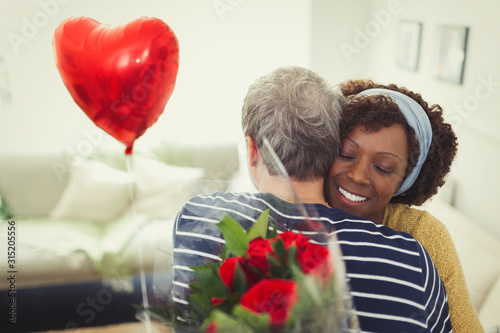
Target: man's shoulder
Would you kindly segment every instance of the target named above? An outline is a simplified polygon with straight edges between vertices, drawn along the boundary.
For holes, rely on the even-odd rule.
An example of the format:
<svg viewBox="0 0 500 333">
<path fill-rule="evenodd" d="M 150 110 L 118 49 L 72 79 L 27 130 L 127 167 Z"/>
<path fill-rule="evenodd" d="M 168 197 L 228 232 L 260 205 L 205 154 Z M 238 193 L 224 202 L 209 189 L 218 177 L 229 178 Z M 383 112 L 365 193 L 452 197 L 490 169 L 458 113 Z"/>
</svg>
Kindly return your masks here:
<svg viewBox="0 0 500 333">
<path fill-rule="evenodd" d="M 226 209 L 234 207 L 235 209 L 244 210 L 249 207 L 259 207 L 263 205 L 260 201 L 264 201 L 259 197 L 263 196 L 259 193 L 247 193 L 225 192 L 215 192 L 208 194 L 199 194 L 189 199 L 183 206 L 181 211 L 199 211 L 200 213 L 207 209 Z"/>
<path fill-rule="evenodd" d="M 177 220 L 183 223 L 193 221 L 208 220 L 220 220 L 226 213 L 240 222 L 251 220 L 255 220 L 269 205 L 262 194 L 258 193 L 215 192 L 210 194 L 202 194 L 194 196 L 186 202 L 180 211 Z"/>
<path fill-rule="evenodd" d="M 356 232 L 368 236 L 370 235 L 380 237 L 381 240 L 385 240 L 391 242 L 395 240 L 402 240 L 406 242 L 415 243 L 415 238 L 408 233 L 395 230 L 391 228 L 359 216 L 352 215 L 338 209 L 328 209 L 320 211 L 320 215 L 323 219 L 327 219 L 332 224 L 338 232 L 345 233 Z"/>
<path fill-rule="evenodd" d="M 195 203 L 207 203 L 224 202 L 229 203 L 237 201 L 240 202 L 250 202 L 255 200 L 261 195 L 260 193 L 240 192 L 214 192 L 207 194 L 200 194 L 192 197 L 186 204 Z"/>
</svg>

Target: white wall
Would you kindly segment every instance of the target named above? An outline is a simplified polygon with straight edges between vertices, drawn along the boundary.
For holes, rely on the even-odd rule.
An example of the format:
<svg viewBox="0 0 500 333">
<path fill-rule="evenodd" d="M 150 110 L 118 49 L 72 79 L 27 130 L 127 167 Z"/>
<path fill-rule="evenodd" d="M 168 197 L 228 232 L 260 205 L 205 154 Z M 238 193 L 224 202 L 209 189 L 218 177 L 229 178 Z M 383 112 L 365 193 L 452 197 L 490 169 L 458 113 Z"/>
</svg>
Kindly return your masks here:
<svg viewBox="0 0 500 333">
<path fill-rule="evenodd" d="M 457 195 L 454 205 L 500 239 L 500 223 L 496 209 L 499 196 L 497 190 L 500 186 L 500 178 L 497 167 L 500 163 L 500 134 L 497 129 L 500 125 L 500 65 L 498 58 L 500 47 L 497 36 L 500 32 L 500 22 L 498 18 L 500 3 L 494 0 L 467 1 L 397 0 L 354 1 L 347 5 L 343 2 L 330 2 L 328 6 L 325 0 L 313 0 L 313 41 L 321 35 L 321 45 L 313 45 L 312 66 L 315 71 L 328 73 L 332 79 L 338 78 L 342 79 L 357 77 L 371 78 L 382 83 L 393 82 L 418 92 L 431 104 L 440 104 L 445 111 L 445 117 L 454 127 L 459 139 L 459 152 L 450 176 L 457 180 Z M 440 25 L 451 25 L 466 26 L 470 27 L 464 82 L 459 85 L 436 79 L 434 72 L 438 38 L 436 31 Z M 419 69 L 415 72 L 399 69 L 395 62 L 397 24 L 402 20 L 413 20 L 423 23 L 423 30 Z M 342 30 L 342 36 L 337 35 Z M 348 43 L 352 48 L 346 47 Z"/>
<path fill-rule="evenodd" d="M 459 154 L 451 175 L 458 179 L 458 196 L 454 203 L 500 239 L 500 226 L 495 209 L 500 179 L 495 168 L 500 162 L 500 136 L 496 129 L 500 124 L 500 66 L 498 59 L 500 23 L 497 19 L 500 5 L 496 0 L 462 1 L 403 0 L 343 1 L 319 0 L 204 0 L 151 0 L 147 1 L 91 0 L 5 0 L 0 3 L 0 53 L 6 60 L 13 103 L 0 105 L 0 150 L 47 150 L 74 149 L 84 136 L 84 131 L 95 130 L 95 126 L 74 103 L 63 85 L 55 66 L 51 44 L 54 30 L 62 20 L 70 16 L 88 16 L 108 24 L 125 23 L 141 16 L 154 16 L 163 20 L 173 28 L 180 42 L 180 68 L 176 89 L 162 117 L 137 141 L 137 145 L 153 144 L 162 139 L 182 141 L 240 141 L 240 107 L 248 85 L 257 77 L 279 66 L 294 65 L 309 66 L 333 82 L 360 77 L 369 77 L 384 83 L 395 82 L 421 93 L 429 102 L 441 104 L 447 112 L 447 120 L 454 125 L 460 141 Z M 451 84 L 435 79 L 433 69 L 437 38 L 436 29 L 441 23 L 470 26 L 464 85 Z M 420 68 L 416 73 L 399 69 L 394 63 L 396 25 L 403 18 L 423 22 L 423 32 Z M 48 13 L 46 22 L 40 21 L 36 32 L 15 50 L 8 38 L 10 32 L 22 35 L 26 20 L 43 19 L 43 12 Z M 213 4 L 225 4 L 233 9 L 219 14 Z M 489 94 L 485 96 L 485 81 L 491 81 Z M 108 144 L 117 144 L 115 140 L 105 135 Z"/>
<path fill-rule="evenodd" d="M 13 101 L 12 105 L 0 105 L 0 141 L 2 150 L 53 150 L 73 148 L 84 138 L 84 131 L 95 130 L 95 126 L 74 103 L 63 84 L 55 65 L 52 47 L 53 33 L 60 22 L 71 16 L 87 16 L 109 25 L 122 24 L 142 16 L 155 16 L 166 22 L 176 33 L 180 46 L 180 66 L 176 88 L 164 112 L 156 123 L 137 141 L 135 145 L 152 144 L 162 139 L 186 142 L 211 142 L 239 140 L 241 135 L 240 118 L 241 105 L 248 86 L 259 76 L 279 66 L 290 65 L 310 66 L 310 0 L 254 0 L 250 1 L 208 0 L 134 0 L 130 1 L 110 0 L 3 0 L 0 5 L 0 55 L 5 56 Z M 26 43 L 16 44 L 8 39 L 13 34 L 25 39 Z M 110 136 L 104 135 L 108 143 L 119 145 Z M 30 23 L 37 24 L 35 32 L 26 28 Z"/>
<path fill-rule="evenodd" d="M 350 53 L 347 57 L 340 46 L 347 44 L 353 44 L 357 34 L 357 28 L 363 27 L 369 18 L 369 7 L 366 0 L 337 1 L 325 0 L 312 0 L 312 26 L 311 65 L 312 69 L 323 75 L 329 80 L 334 83 L 358 76 L 362 76 L 367 70 L 367 63 L 368 52 L 356 52 Z"/>
</svg>

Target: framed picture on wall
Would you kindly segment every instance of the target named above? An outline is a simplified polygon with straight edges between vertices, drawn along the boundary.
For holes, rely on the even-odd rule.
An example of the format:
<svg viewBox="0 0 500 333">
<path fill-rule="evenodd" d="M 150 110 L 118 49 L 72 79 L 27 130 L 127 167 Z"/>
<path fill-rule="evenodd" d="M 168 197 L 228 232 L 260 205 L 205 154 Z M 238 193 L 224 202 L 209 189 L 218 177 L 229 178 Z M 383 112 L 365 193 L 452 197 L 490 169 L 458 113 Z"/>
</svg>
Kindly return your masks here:
<svg viewBox="0 0 500 333">
<path fill-rule="evenodd" d="M 458 84 L 462 84 L 463 82 L 466 57 L 469 29 L 468 27 L 461 27 L 441 26 L 438 31 L 439 41 L 438 40 L 436 74 L 439 79 Z"/>
<path fill-rule="evenodd" d="M 422 30 L 422 23 L 413 21 L 400 21 L 397 28 L 396 45 L 396 62 L 399 67 L 407 70 L 416 71 L 418 70 L 420 53 L 420 49 Z"/>
</svg>

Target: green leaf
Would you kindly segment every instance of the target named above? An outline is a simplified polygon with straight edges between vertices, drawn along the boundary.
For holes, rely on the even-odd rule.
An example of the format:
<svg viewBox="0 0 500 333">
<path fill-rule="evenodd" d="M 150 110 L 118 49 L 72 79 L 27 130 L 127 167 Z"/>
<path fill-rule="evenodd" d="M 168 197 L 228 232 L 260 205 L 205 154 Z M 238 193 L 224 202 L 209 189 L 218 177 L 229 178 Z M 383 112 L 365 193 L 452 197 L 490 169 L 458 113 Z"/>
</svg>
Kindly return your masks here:
<svg viewBox="0 0 500 333">
<path fill-rule="evenodd" d="M 280 261 L 270 254 L 269 253 L 266 257 L 268 261 L 269 265 L 270 274 L 272 278 L 283 279 L 290 279 L 291 277 L 291 273 L 287 265 L 285 265 Z"/>
<path fill-rule="evenodd" d="M 298 267 L 300 267 L 299 263 L 297 261 L 297 257 L 298 251 L 297 247 L 294 242 L 294 244 L 291 245 L 288 250 L 288 261 L 289 265 L 295 265 Z"/>
<path fill-rule="evenodd" d="M 237 305 L 233 310 L 233 315 L 237 317 L 242 319 L 250 329 L 254 332 L 264 332 L 262 333 L 271 332 L 270 329 L 271 318 L 269 313 L 255 313 L 251 311 L 240 305 Z"/>
<path fill-rule="evenodd" d="M 249 333 L 260 332 L 258 331 L 254 331 L 251 326 L 249 326 L 243 322 L 217 309 L 212 312 L 210 316 L 204 323 L 202 327 L 202 331 L 205 331 L 211 322 L 216 322 L 217 332 L 220 333 L 235 333 L 233 332 Z"/>
<path fill-rule="evenodd" d="M 189 285 L 190 289 L 195 293 L 205 294 L 209 297 L 225 298 L 229 296 L 230 292 L 229 290 L 220 277 L 218 273 L 218 269 L 220 265 L 212 263 L 207 265 L 201 266 L 195 266 L 191 267 L 194 271 L 194 282 Z"/>
<path fill-rule="evenodd" d="M 277 231 L 277 227 L 278 225 L 276 221 L 273 226 L 273 229 L 270 235 L 269 234 L 269 238 L 274 238 L 278 235 Z"/>
<path fill-rule="evenodd" d="M 277 256 L 279 261 L 283 264 L 286 264 L 286 260 L 287 260 L 286 256 L 286 252 L 283 240 L 280 238 L 278 238 L 274 243 L 273 241 L 272 245 L 274 252 Z"/>
<path fill-rule="evenodd" d="M 11 211 L 10 207 L 5 200 L 3 200 L 0 196 L 0 220 L 4 220 L 6 221 L 13 218 L 13 215 Z"/>
<path fill-rule="evenodd" d="M 246 277 L 243 271 L 243 270 L 239 264 L 236 265 L 235 273 L 233 279 L 233 287 L 235 292 L 241 294 L 245 293 L 245 292 L 247 288 L 247 284 Z"/>
<path fill-rule="evenodd" d="M 309 295 L 310 299 L 314 302 L 315 305 L 321 305 L 321 300 L 322 290 L 320 281 L 313 276 L 307 275 L 306 275 L 301 284 L 301 286 L 305 292 Z"/>
<path fill-rule="evenodd" d="M 248 242 L 256 238 L 261 237 L 266 240 L 268 230 L 269 222 L 269 209 L 265 209 L 260 215 L 257 219 L 256 223 L 247 231 L 247 236 Z"/>
<path fill-rule="evenodd" d="M 190 316 L 195 322 L 199 324 L 203 322 L 209 315 L 213 308 L 209 297 L 205 295 L 200 294 L 196 294 L 192 295 L 186 294 L 186 300 L 188 301 L 190 312 Z"/>
<path fill-rule="evenodd" d="M 293 244 L 288 250 L 288 267 L 292 276 L 292 278 L 298 282 L 301 282 L 304 278 L 306 276 L 297 260 L 297 254 L 298 250 L 295 244 Z"/>
<path fill-rule="evenodd" d="M 224 237 L 226 243 L 226 247 L 229 252 L 236 256 L 244 256 L 249 244 L 246 233 L 242 226 L 235 220 L 226 214 L 223 217 L 217 225 L 221 231 Z"/>
<path fill-rule="evenodd" d="M 183 308 L 179 305 L 175 303 L 172 305 L 173 321 L 173 322 L 177 324 L 177 323 L 181 325 L 193 323 L 188 313 L 185 312 Z M 181 318 L 185 320 L 184 322 L 180 320 L 177 318 Z"/>
<path fill-rule="evenodd" d="M 216 310 L 222 311 L 229 314 L 232 310 L 234 306 L 237 302 L 233 300 L 234 296 L 235 295 L 231 295 L 231 297 L 227 299 L 224 300 L 220 303 L 214 307 L 212 307 L 212 310 L 218 309 Z"/>
<path fill-rule="evenodd" d="M 278 267 L 283 267 L 282 263 L 275 258 L 273 254 L 269 253 L 267 253 L 266 258 L 268 262 L 271 267 L 275 266 Z"/>
<path fill-rule="evenodd" d="M 340 320 L 342 315 L 344 302 L 336 291 L 335 286 L 328 283 L 324 285 L 322 279 L 311 275 L 305 275 L 301 272 L 302 276 L 298 281 L 299 285 L 298 289 L 298 297 L 300 301 L 296 303 L 292 310 L 293 323 L 287 323 L 286 332 L 304 332 L 335 331 L 334 327 L 339 327 Z"/>
<path fill-rule="evenodd" d="M 219 256 L 223 261 L 227 260 L 230 256 L 230 252 L 229 254 L 226 246 L 223 246 L 221 250 L 221 254 L 220 252 Z"/>
</svg>

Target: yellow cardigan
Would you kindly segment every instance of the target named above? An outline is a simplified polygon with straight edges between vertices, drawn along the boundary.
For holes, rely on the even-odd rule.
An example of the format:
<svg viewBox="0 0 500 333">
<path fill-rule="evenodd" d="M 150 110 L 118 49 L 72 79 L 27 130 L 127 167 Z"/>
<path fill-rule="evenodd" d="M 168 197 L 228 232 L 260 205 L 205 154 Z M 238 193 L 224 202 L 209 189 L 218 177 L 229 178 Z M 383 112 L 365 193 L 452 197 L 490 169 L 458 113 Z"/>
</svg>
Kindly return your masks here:
<svg viewBox="0 0 500 333">
<path fill-rule="evenodd" d="M 484 332 L 476 311 L 471 302 L 461 264 L 453 242 L 449 233 L 445 226 L 437 219 L 427 212 L 418 209 L 410 208 L 402 204 L 390 204 L 386 207 L 383 224 L 397 231 L 405 232 L 410 234 L 424 246 L 434 262 L 444 284 L 448 297 L 450 316 L 453 332 L 458 333 Z"/>
</svg>

